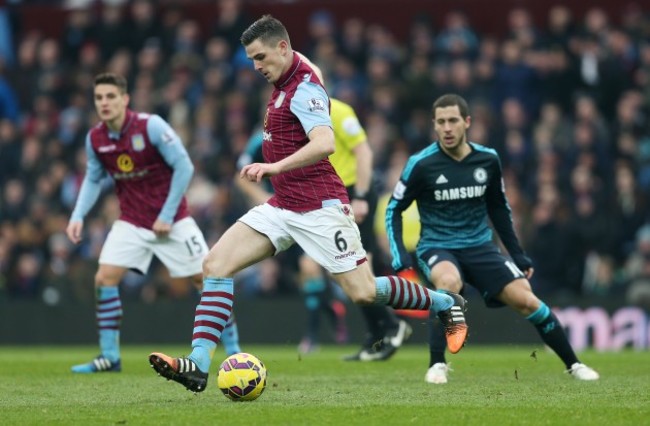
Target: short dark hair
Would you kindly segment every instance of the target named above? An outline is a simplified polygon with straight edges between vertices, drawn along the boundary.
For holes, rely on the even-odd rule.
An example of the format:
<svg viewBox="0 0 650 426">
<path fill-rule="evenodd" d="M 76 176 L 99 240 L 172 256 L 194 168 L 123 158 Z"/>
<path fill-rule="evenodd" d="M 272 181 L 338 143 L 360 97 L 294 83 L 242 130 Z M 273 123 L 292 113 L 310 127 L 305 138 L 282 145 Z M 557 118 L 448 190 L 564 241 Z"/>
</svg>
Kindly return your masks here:
<svg viewBox="0 0 650 426">
<path fill-rule="evenodd" d="M 261 17 L 247 28 L 243 33 L 240 39 L 242 45 L 247 46 L 259 39 L 263 44 L 268 45 L 279 42 L 281 40 L 285 40 L 291 45 L 288 33 L 284 25 L 279 20 L 268 14 Z"/>
<path fill-rule="evenodd" d="M 432 114 L 435 119 L 435 112 L 437 108 L 443 108 L 453 106 L 458 106 L 462 118 L 465 119 L 469 116 L 469 107 L 467 102 L 464 98 L 459 95 L 455 94 L 446 94 L 441 96 L 433 102 Z"/>
<path fill-rule="evenodd" d="M 126 78 L 120 75 L 113 73 L 108 72 L 96 75 L 94 85 L 95 86 L 102 84 L 107 84 L 116 86 L 122 94 L 127 93 L 127 82 Z"/>
</svg>

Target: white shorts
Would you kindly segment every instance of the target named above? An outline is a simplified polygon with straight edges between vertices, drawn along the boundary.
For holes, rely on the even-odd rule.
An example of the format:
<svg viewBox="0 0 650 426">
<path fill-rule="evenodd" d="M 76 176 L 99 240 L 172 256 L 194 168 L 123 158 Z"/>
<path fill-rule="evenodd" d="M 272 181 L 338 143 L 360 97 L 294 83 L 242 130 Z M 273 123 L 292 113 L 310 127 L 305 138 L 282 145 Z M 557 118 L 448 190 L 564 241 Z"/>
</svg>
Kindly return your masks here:
<svg viewBox="0 0 650 426">
<path fill-rule="evenodd" d="M 304 251 L 309 256 L 331 273 L 340 273 L 352 270 L 365 260 L 366 253 L 362 245 L 359 230 L 355 222 L 350 205 L 344 204 L 338 204 L 307 212 L 300 213 L 275 207 L 266 203 L 253 208 L 238 220 L 268 237 L 276 249 L 276 254 L 287 249 L 296 242 Z"/>
<path fill-rule="evenodd" d="M 136 270 L 144 274 L 148 271 L 152 259 L 154 255 L 168 268 L 171 277 L 188 277 L 202 273 L 202 260 L 209 251 L 203 235 L 193 218 L 187 217 L 173 224 L 171 231 L 167 238 L 158 238 L 153 231 L 119 220 L 114 223 L 103 246 L 98 263 L 118 266 Z"/>
</svg>

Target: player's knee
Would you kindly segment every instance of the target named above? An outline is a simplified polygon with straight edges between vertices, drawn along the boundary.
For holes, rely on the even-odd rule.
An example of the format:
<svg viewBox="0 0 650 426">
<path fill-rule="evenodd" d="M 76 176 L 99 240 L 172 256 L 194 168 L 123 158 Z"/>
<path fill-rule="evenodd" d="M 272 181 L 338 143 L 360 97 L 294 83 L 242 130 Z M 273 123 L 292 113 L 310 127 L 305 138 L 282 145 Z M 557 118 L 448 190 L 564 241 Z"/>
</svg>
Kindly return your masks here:
<svg viewBox="0 0 650 426">
<path fill-rule="evenodd" d="M 235 274 L 228 265 L 226 261 L 227 256 L 223 256 L 212 250 L 204 259 L 202 265 L 203 276 L 208 277 L 230 277 Z"/>
<path fill-rule="evenodd" d="M 519 310 L 522 314 L 527 316 L 533 313 L 538 310 L 541 305 L 541 301 L 532 293 L 530 293 L 526 297 L 522 299 L 519 305 Z"/>
<path fill-rule="evenodd" d="M 437 289 L 445 290 L 457 293 L 462 289 L 462 281 L 458 275 L 450 273 L 445 273 L 440 275 L 435 279 L 434 284 Z"/>
<path fill-rule="evenodd" d="M 101 269 L 95 274 L 95 285 L 98 289 L 98 287 L 106 287 L 117 286 L 119 283 L 119 278 Z"/>
<path fill-rule="evenodd" d="M 217 277 L 221 276 L 220 271 L 221 267 L 218 256 L 214 256 L 210 252 L 203 260 L 202 264 L 202 268 L 203 276 L 210 277 Z"/>
<path fill-rule="evenodd" d="M 536 306 L 536 305 L 532 303 L 528 303 L 524 301 L 519 301 L 512 303 L 510 306 L 517 312 L 521 315 L 526 316 L 528 316 L 534 313 L 539 307 L 539 305 Z"/>
<path fill-rule="evenodd" d="M 505 302 L 516 311 L 523 315 L 529 315 L 536 311 L 541 306 L 542 302 L 533 292 L 527 282 L 526 283 L 514 282 L 513 284 L 506 287 L 507 292 Z"/>
</svg>

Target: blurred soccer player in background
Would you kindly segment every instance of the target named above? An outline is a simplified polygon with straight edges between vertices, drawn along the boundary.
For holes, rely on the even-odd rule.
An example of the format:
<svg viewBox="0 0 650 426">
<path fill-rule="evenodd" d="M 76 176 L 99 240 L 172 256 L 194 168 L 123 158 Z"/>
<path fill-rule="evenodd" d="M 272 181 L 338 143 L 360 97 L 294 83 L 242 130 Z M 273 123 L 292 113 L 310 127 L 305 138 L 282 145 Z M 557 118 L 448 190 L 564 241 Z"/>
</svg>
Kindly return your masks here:
<svg viewBox="0 0 650 426">
<path fill-rule="evenodd" d="M 233 275 L 242 269 L 285 250 L 295 243 L 329 272 L 354 303 L 388 305 L 398 308 L 433 310 L 443 317 L 450 317 L 455 298 L 426 288 L 399 277 L 375 277 L 369 266 L 345 187 L 327 157 L 334 152 L 335 142 L 329 111 L 329 98 L 323 86 L 311 68 L 292 50 L 287 31 L 282 23 L 268 14 L 253 23 L 242 35 L 241 41 L 254 66 L 274 87 L 264 118 L 263 149 L 265 163 L 252 163 L 243 167 L 240 173 L 241 178 L 259 182 L 266 177 L 270 178 L 275 193 L 267 202 L 251 209 L 226 231 L 206 256 L 203 266 L 204 279 L 202 297 L 196 312 L 191 354 L 187 357 L 173 358 L 161 353 L 152 353 L 149 358 L 152 367 L 163 377 L 177 382 L 193 392 L 203 391 L 207 385 L 209 367 L 224 326 L 230 317 L 233 303 Z M 456 334 L 452 344 L 462 347 L 466 334 Z"/>
<path fill-rule="evenodd" d="M 579 362 L 559 321 L 547 305 L 536 297 L 528 280 L 533 274 L 532 262 L 522 249 L 514 230 L 510 208 L 506 197 L 499 156 L 495 150 L 467 141 L 467 131 L 471 122 L 467 102 L 458 95 L 448 94 L 440 97 L 433 104 L 433 123 L 438 139 L 428 147 L 410 157 L 395 188 L 386 213 L 386 225 L 394 267 L 398 274 L 413 276 L 411 255 L 405 248 L 402 239 L 402 212 L 416 200 L 421 220 L 421 232 L 416 251 L 418 268 L 438 290 L 459 293 L 466 282 L 478 289 L 488 307 L 510 306 L 533 324 L 543 340 L 561 359 L 572 376 L 580 380 L 597 380 L 600 376 L 593 369 Z M 425 376 L 426 382 L 438 384 L 447 383 L 449 369 L 444 356 L 445 347 L 444 332 L 434 328 L 434 336 L 430 339 L 431 351 L 430 367 Z M 489 220 L 512 259 L 504 256 L 492 240 L 493 234 Z"/>
<path fill-rule="evenodd" d="M 126 78 L 115 74 L 105 73 L 96 76 L 94 84 L 94 100 L 96 111 L 101 122 L 90 130 L 86 138 L 87 168 L 75 207 L 66 230 L 71 242 L 78 243 L 82 240 L 83 220 L 96 202 L 102 190 L 102 179 L 108 175 L 113 178 L 121 212 L 119 219 L 113 224 L 101 251 L 98 270 L 95 276 L 96 298 L 96 319 L 99 332 L 100 355 L 88 363 L 72 366 L 74 373 L 121 372 L 120 345 L 120 328 L 123 311 L 118 286 L 127 271 L 132 269 L 145 275 L 154 255 L 167 267 L 172 278 L 189 277 L 200 291 L 202 284 L 201 264 L 208 248 L 200 229 L 190 216 L 184 194 L 192 178 L 194 167 L 181 140 L 167 122 L 159 116 L 128 110 L 129 98 Z M 236 324 L 230 322 L 229 339 L 225 350 L 230 353 L 240 352 Z"/>
</svg>

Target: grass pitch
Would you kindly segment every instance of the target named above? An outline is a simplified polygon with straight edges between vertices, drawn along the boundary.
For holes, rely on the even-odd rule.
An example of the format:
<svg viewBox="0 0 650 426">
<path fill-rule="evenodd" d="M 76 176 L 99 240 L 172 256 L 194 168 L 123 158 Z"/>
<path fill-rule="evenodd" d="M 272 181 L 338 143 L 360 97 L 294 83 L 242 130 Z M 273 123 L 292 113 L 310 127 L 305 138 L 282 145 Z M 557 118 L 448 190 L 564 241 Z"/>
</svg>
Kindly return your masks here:
<svg viewBox="0 0 650 426">
<path fill-rule="evenodd" d="M 640 425 L 650 423 L 650 354 L 646 352 L 581 353 L 581 360 L 599 371 L 602 379 L 597 382 L 578 382 L 563 372 L 563 366 L 556 356 L 540 347 L 503 346 L 499 347 L 467 347 L 458 354 L 448 356 L 454 370 L 447 385 L 429 385 L 423 380 L 428 362 L 428 349 L 421 345 L 406 345 L 388 362 L 360 363 L 342 362 L 340 356 L 353 352 L 357 347 L 330 346 L 307 356 L 299 356 L 294 346 L 245 346 L 245 350 L 258 356 L 266 364 L 269 374 L 267 389 L 255 402 L 231 402 L 216 388 L 216 371 L 225 354 L 218 348 L 207 390 L 196 396 L 177 384 L 158 377 L 148 365 L 147 354 L 155 350 L 175 355 L 187 353 L 189 347 L 123 346 L 123 372 L 73 376 L 70 365 L 91 359 L 96 353 L 96 347 L 0 347 L 0 423 L 4 425 L 360 425 L 577 425 Z"/>
</svg>

